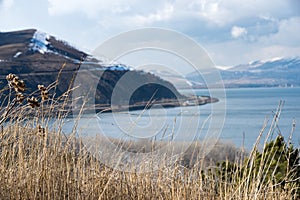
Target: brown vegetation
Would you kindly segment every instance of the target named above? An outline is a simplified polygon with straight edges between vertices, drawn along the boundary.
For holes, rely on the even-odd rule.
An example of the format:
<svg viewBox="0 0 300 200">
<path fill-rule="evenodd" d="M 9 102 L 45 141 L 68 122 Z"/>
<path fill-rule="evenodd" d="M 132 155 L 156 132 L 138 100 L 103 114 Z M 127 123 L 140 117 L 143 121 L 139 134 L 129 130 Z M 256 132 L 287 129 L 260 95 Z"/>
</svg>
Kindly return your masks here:
<svg viewBox="0 0 300 200">
<path fill-rule="evenodd" d="M 65 106 L 68 99 L 68 92 L 61 97 L 55 98 L 48 94 L 56 85 L 40 87 L 35 93 L 28 95 L 19 90 L 14 90 L 18 85 L 11 84 L 6 88 L 10 91 L 6 105 L 2 105 L 0 112 L 0 123 L 1 127 L 0 138 L 0 199 L 295 199 L 299 198 L 299 177 L 289 176 L 299 169 L 299 163 L 294 163 L 296 167 L 284 168 L 288 171 L 282 177 L 286 184 L 279 184 L 270 163 L 266 165 L 262 163 L 269 163 L 269 155 L 257 152 L 257 146 L 261 138 L 259 138 L 257 143 L 247 159 L 242 158 L 246 155 L 231 145 L 219 143 L 206 158 L 201 157 L 198 151 L 201 145 L 195 142 L 181 158 L 172 165 L 165 165 L 161 162 L 161 167 L 151 172 L 143 173 L 132 173 L 116 170 L 103 164 L 84 147 L 80 138 L 75 137 L 76 126 L 70 135 L 66 136 L 61 130 L 65 112 L 52 112 L 56 110 L 65 110 Z M 118 142 L 118 144 L 132 151 L 150 151 L 153 146 L 153 141 L 131 144 Z M 274 118 L 275 122 L 271 124 L 269 138 L 277 124 L 279 109 Z M 48 122 L 54 116 L 56 120 L 51 129 Z M 42 99 L 43 92 L 47 91 L 47 97 Z M 21 102 L 18 98 L 21 94 L 25 96 Z M 288 154 L 282 154 L 278 156 L 289 158 Z M 281 163 L 275 162 L 275 169 Z M 162 145 L 154 141 L 154 146 Z M 267 122 L 261 131 L 266 130 Z M 109 157 L 118 157 L 117 153 Z M 256 164 L 258 156 L 261 160 Z M 265 174 L 269 174 L 268 179 L 265 178 Z M 220 156 L 221 151 L 225 156 Z M 242 170 L 247 166 L 247 170 Z"/>
</svg>

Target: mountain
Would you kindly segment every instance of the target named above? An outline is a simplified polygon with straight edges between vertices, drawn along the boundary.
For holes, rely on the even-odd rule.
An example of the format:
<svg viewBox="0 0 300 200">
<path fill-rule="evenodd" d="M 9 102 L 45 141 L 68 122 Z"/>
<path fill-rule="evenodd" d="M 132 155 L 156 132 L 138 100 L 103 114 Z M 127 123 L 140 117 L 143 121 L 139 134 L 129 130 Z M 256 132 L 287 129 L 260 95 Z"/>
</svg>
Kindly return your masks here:
<svg viewBox="0 0 300 200">
<path fill-rule="evenodd" d="M 185 89 L 190 89 L 193 84 L 192 82 L 187 80 L 183 75 L 179 74 L 176 72 L 169 69 L 153 68 L 149 68 L 151 69 L 145 69 L 143 70 L 152 74 L 154 74 L 162 78 L 167 81 L 171 82 L 176 88 Z"/>
<path fill-rule="evenodd" d="M 20 77 L 26 84 L 26 91 L 28 94 L 36 90 L 38 84 L 49 85 L 56 81 L 59 74 L 59 83 L 55 94 L 58 96 L 68 90 L 73 77 L 77 72 L 80 65 L 88 66 L 89 70 L 98 70 L 103 71 L 102 77 L 84 77 L 83 81 L 88 82 L 92 79 L 98 81 L 98 84 L 95 96 L 95 104 L 101 104 L 110 105 L 112 95 L 114 88 L 120 79 L 125 75 L 137 84 L 146 83 L 137 88 L 132 95 L 129 103 L 134 104 L 152 99 L 156 100 L 184 98 L 175 88 L 170 82 L 166 81 L 155 75 L 141 71 L 136 71 L 122 64 L 114 64 L 107 66 L 100 61 L 96 59 L 84 52 L 73 47 L 66 42 L 58 39 L 50 35 L 34 29 L 9 32 L 0 32 L 0 88 L 7 86 L 6 75 L 12 73 Z M 117 89 L 124 95 L 130 92 L 128 86 L 123 85 Z M 123 103 L 121 99 L 116 103 Z"/>
<path fill-rule="evenodd" d="M 251 62 L 247 64 L 241 64 L 230 68 L 225 70 L 219 70 L 222 77 L 225 87 L 281 87 L 300 86 L 300 57 L 291 57 L 289 58 L 274 58 L 267 60 L 260 60 Z M 203 83 L 202 79 L 195 73 L 190 73 L 187 77 L 188 80 L 197 81 Z"/>
</svg>

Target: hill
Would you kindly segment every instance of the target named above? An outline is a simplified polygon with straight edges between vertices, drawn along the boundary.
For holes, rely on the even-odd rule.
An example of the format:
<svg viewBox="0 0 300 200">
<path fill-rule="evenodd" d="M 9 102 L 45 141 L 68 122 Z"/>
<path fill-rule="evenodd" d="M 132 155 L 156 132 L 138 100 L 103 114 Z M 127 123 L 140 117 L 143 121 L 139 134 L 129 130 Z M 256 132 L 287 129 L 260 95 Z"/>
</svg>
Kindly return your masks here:
<svg viewBox="0 0 300 200">
<path fill-rule="evenodd" d="M 104 66 L 102 62 L 96 59 L 84 52 L 73 47 L 66 42 L 56 39 L 55 37 L 34 29 L 9 32 L 0 32 L 0 74 L 1 88 L 7 84 L 5 78 L 7 74 L 12 73 L 17 75 L 26 82 L 27 93 L 29 93 L 37 89 L 37 84 L 49 85 L 56 80 L 61 69 L 62 69 L 56 93 L 60 95 L 67 91 L 73 76 L 76 75 L 78 68 L 82 65 L 88 66 L 88 69 L 104 71 L 101 77 L 92 77 L 92 79 L 99 80 L 95 97 L 95 104 L 101 104 L 110 105 L 112 93 L 117 83 L 125 74 L 134 82 L 141 85 L 132 95 L 130 101 L 131 105 L 147 101 L 151 99 L 159 101 L 168 100 L 176 100 L 176 98 L 187 98 L 181 95 L 171 83 L 160 78 L 152 74 L 141 71 L 136 71 L 124 65 L 116 64 Z M 128 86 L 124 85 L 118 88 L 124 96 L 130 92 Z M 91 81 L 91 77 L 86 77 L 82 81 L 86 82 Z M 114 102 L 122 104 L 122 99 L 119 99 L 120 102 Z"/>
</svg>

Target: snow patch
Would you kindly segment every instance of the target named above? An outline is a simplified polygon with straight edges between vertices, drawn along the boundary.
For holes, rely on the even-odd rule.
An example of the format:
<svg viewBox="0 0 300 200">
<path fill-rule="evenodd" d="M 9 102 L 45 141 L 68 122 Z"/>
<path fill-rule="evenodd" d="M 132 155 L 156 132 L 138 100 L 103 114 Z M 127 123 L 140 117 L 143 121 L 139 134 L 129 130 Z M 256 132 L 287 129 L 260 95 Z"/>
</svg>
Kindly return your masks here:
<svg viewBox="0 0 300 200">
<path fill-rule="evenodd" d="M 19 57 L 22 53 L 23 52 L 17 52 L 13 57 L 15 58 Z"/>
<path fill-rule="evenodd" d="M 264 63 L 269 62 L 273 62 L 278 61 L 283 59 L 283 57 L 275 57 L 273 58 L 260 61 L 262 62 L 266 62 Z"/>
<path fill-rule="evenodd" d="M 248 63 L 249 66 L 253 68 L 260 66 L 265 63 L 269 62 L 273 62 L 278 61 L 283 59 L 283 57 L 276 57 L 272 58 L 263 60 L 252 61 Z"/>
<path fill-rule="evenodd" d="M 119 64 L 110 66 L 104 68 L 105 70 L 116 71 L 132 71 L 133 69 L 125 65 L 121 64 Z"/>
<path fill-rule="evenodd" d="M 227 70 L 231 68 L 233 68 L 233 66 L 215 66 L 217 69 L 222 70 Z"/>
<path fill-rule="evenodd" d="M 255 68 L 260 66 L 264 63 L 263 62 L 259 60 L 260 61 L 252 61 L 248 63 L 248 66 L 252 68 Z"/>
<path fill-rule="evenodd" d="M 33 36 L 33 37 L 29 46 L 30 46 L 33 51 L 37 51 L 41 53 L 42 54 L 46 53 L 44 52 L 49 52 L 47 45 L 49 45 L 49 42 L 50 36 L 46 33 L 40 31 L 36 31 Z"/>
</svg>

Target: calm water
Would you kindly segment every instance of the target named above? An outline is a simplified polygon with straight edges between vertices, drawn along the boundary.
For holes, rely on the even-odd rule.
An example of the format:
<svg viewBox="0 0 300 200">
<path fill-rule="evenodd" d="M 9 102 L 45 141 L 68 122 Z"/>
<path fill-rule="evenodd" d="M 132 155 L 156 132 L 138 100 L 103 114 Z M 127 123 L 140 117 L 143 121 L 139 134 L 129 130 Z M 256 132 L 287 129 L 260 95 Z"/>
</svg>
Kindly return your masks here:
<svg viewBox="0 0 300 200">
<path fill-rule="evenodd" d="M 112 113 L 99 114 L 96 118 L 88 115 L 81 120 L 80 127 L 82 135 L 89 134 L 100 133 L 107 136 L 119 138 L 149 138 L 154 137 L 158 139 L 191 140 L 196 138 L 201 139 L 209 136 L 218 137 L 223 140 L 232 141 L 235 145 L 240 146 L 244 144 L 247 149 L 251 149 L 257 138 L 263 125 L 265 119 L 269 117 L 269 125 L 271 122 L 274 114 L 278 106 L 280 100 L 284 100 L 284 104 L 279 123 L 279 128 L 274 131 L 274 136 L 279 132 L 287 138 L 291 132 L 293 121 L 296 120 L 296 128 L 293 134 L 293 143 L 298 146 L 300 142 L 300 88 L 245 88 L 241 89 L 226 89 L 226 113 L 224 126 L 219 135 L 216 131 L 207 132 L 211 121 L 219 118 L 209 118 L 211 111 L 211 105 L 209 104 L 202 106 L 179 108 L 162 109 L 158 108 L 145 111 L 138 111 L 110 114 Z M 194 90 L 197 95 L 209 95 L 208 90 Z M 66 129 L 70 129 L 71 125 L 66 124 Z"/>
<path fill-rule="evenodd" d="M 248 88 L 246 89 L 227 89 L 226 92 L 227 107 L 226 111 L 227 111 L 224 127 L 221 136 L 222 139 L 233 141 L 236 145 L 241 146 L 243 143 L 243 132 L 245 135 L 245 146 L 249 149 L 254 144 L 266 118 L 269 118 L 269 123 L 270 125 L 273 117 L 280 100 L 285 101 L 279 122 L 279 131 L 277 129 L 274 134 L 276 134 L 280 131 L 287 139 L 292 131 L 293 120 L 296 120 L 296 128 L 293 134 L 293 140 L 294 144 L 299 145 L 300 139 L 300 88 Z"/>
</svg>

